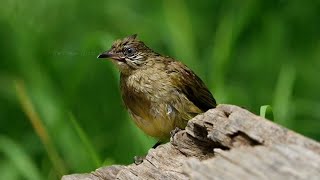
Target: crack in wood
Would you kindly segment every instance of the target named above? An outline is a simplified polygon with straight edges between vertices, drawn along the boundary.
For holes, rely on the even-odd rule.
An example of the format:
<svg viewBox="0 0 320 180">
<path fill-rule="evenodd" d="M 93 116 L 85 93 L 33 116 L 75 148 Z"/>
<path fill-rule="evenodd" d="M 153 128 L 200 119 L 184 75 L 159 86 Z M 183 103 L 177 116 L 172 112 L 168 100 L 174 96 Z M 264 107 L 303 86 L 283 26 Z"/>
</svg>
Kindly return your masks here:
<svg viewBox="0 0 320 180">
<path fill-rule="evenodd" d="M 228 136 L 231 138 L 231 143 L 233 147 L 246 146 L 251 146 L 262 145 L 262 143 L 261 143 L 248 135 L 245 133 L 241 131 L 238 131 Z"/>
</svg>

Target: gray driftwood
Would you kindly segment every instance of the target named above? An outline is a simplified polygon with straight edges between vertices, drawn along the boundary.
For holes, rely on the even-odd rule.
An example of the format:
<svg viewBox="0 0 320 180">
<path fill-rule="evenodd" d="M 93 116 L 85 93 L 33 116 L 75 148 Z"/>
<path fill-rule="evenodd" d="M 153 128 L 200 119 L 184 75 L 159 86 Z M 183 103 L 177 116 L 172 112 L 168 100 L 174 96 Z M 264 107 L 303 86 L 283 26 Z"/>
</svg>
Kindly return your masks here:
<svg viewBox="0 0 320 180">
<path fill-rule="evenodd" d="M 320 144 L 312 140 L 278 125 L 270 121 L 255 115 L 244 109 L 233 105 L 220 105 L 215 109 L 211 110 L 190 120 L 186 129 L 178 132 L 171 138 L 171 142 L 149 150 L 148 154 L 142 164 L 138 165 L 133 164 L 125 166 L 120 165 L 116 165 L 100 168 L 93 172 L 86 174 L 76 174 L 63 176 L 62 180 L 90 180 L 113 179 L 274 179 L 320 179 Z"/>
</svg>

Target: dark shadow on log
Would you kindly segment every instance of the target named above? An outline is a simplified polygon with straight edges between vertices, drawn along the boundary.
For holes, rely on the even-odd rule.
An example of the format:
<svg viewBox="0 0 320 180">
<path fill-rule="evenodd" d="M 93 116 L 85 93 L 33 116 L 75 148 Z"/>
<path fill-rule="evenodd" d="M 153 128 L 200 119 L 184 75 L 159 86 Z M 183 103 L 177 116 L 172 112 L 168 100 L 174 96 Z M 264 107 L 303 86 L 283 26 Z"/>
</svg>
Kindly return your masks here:
<svg viewBox="0 0 320 180">
<path fill-rule="evenodd" d="M 137 165 L 133 164 L 126 166 L 115 165 L 107 167 L 102 167 L 91 173 L 67 175 L 62 178 L 64 180 L 77 180 L 84 179 L 88 180 L 115 179 L 274 179 L 319 179 L 320 175 L 320 144 L 316 142 L 265 119 L 255 115 L 246 110 L 234 105 L 220 105 L 215 108 L 190 120 L 186 129 L 178 132 L 171 138 L 171 142 L 160 146 L 155 149 L 150 149 L 146 158 L 141 164 Z"/>
</svg>

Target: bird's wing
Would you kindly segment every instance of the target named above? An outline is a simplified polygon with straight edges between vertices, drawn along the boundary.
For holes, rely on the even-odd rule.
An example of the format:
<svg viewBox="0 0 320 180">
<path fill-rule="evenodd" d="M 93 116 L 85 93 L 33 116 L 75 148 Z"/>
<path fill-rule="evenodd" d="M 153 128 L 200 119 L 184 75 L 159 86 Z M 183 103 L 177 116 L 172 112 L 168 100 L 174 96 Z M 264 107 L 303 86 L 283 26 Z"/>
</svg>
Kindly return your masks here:
<svg viewBox="0 0 320 180">
<path fill-rule="evenodd" d="M 212 108 L 216 107 L 216 102 L 214 98 L 211 93 L 201 79 L 191 70 L 186 66 L 180 62 L 176 61 L 169 61 L 166 68 L 168 74 L 171 75 L 171 78 L 177 89 L 187 96 L 186 97 L 190 100 L 188 101 L 190 101 L 201 110 L 204 112 Z"/>
</svg>

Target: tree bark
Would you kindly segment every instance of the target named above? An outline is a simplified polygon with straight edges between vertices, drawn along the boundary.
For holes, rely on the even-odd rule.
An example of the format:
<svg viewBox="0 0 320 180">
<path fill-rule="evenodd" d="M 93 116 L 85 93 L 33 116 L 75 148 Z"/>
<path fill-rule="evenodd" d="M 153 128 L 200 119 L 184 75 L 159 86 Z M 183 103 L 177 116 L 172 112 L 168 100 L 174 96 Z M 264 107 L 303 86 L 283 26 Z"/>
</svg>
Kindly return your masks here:
<svg viewBox="0 0 320 180">
<path fill-rule="evenodd" d="M 144 161 L 138 165 L 133 164 L 125 166 L 116 165 L 100 168 L 93 172 L 86 174 L 75 174 L 63 176 L 62 180 L 81 180 L 124 179 L 274 179 L 320 179 L 320 144 L 314 141 L 263 118 L 253 114 L 246 110 L 234 105 L 218 105 L 217 108 L 210 110 L 203 114 L 197 116 L 188 122 L 186 129 L 180 131 L 173 135 L 170 142 L 159 146 L 155 149 L 150 149 Z"/>
</svg>

